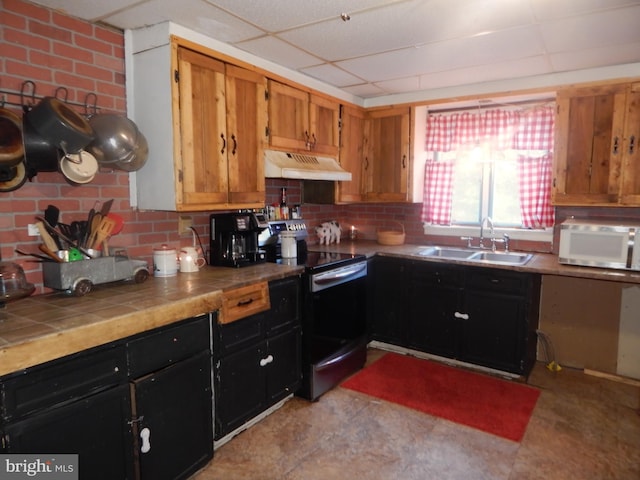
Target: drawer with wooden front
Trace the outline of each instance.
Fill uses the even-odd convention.
[[[268,284],[266,281],[223,292],[222,305],[217,323],[226,324],[260,312],[266,311],[270,309],[270,302]]]

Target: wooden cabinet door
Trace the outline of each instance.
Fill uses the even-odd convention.
[[[338,157],[339,149],[340,106],[337,102],[311,93],[310,98],[309,114],[310,116],[309,122],[310,130],[310,150],[320,155],[327,155],[336,158]]]
[[[622,172],[621,203],[627,205],[640,205],[640,107],[640,83],[630,84],[627,94],[625,118],[625,124],[623,136],[623,161]]]
[[[347,106],[343,106],[341,117],[340,146],[340,160],[341,166],[352,174],[352,180],[338,182],[338,201],[341,203],[356,203],[364,201],[364,177],[363,177],[365,157],[365,112],[362,108]]]
[[[176,202],[179,206],[188,206],[196,208],[217,204],[225,204],[228,200],[228,180],[227,153],[228,137],[226,129],[225,80],[225,64],[206,55],[181,47],[178,50],[178,63],[179,125],[180,151],[176,157]]]
[[[268,105],[269,125],[269,142],[272,147],[291,150],[308,150],[311,139],[309,121],[309,93],[274,81],[269,80],[269,101]]]
[[[557,205],[617,205],[620,199],[622,182],[628,147],[625,137],[625,120],[627,109],[627,85],[622,84],[586,88],[572,89],[559,92],[557,98],[558,111],[556,125],[554,179],[552,195],[553,203]],[[638,185],[634,179],[628,179],[627,188],[633,190]]]
[[[230,204],[261,207],[265,200],[265,186],[263,154],[267,123],[266,78],[255,72],[230,65],[226,66],[226,74],[227,144],[226,151],[228,160],[228,196]]]
[[[410,109],[407,107],[386,109],[370,112],[368,116],[366,129],[368,134],[367,139],[367,152],[365,158],[365,189],[367,201],[382,202],[403,202],[409,199],[410,143]]]

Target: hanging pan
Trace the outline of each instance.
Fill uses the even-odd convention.
[[[16,165],[10,166],[0,164],[0,192],[10,192],[18,189],[26,182],[27,178],[24,160]]]
[[[0,107],[0,165],[9,166],[17,165],[23,161],[24,153],[24,149],[22,135],[22,123],[20,117],[13,112],[3,107]]]

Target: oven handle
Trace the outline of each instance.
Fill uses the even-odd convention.
[[[313,278],[313,282],[318,285],[326,285],[337,281],[344,280],[361,272],[367,267],[366,263],[356,265],[355,268],[345,268],[337,273],[330,276],[319,278]]]

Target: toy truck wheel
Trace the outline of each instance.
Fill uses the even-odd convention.
[[[149,272],[148,270],[143,268],[137,271],[136,272],[134,276],[134,282],[137,283],[142,283],[146,281],[147,280],[149,276]]]
[[[87,279],[81,279],[76,282],[74,286],[73,291],[74,296],[83,296],[89,293],[92,289],[93,285],[91,281]]]

